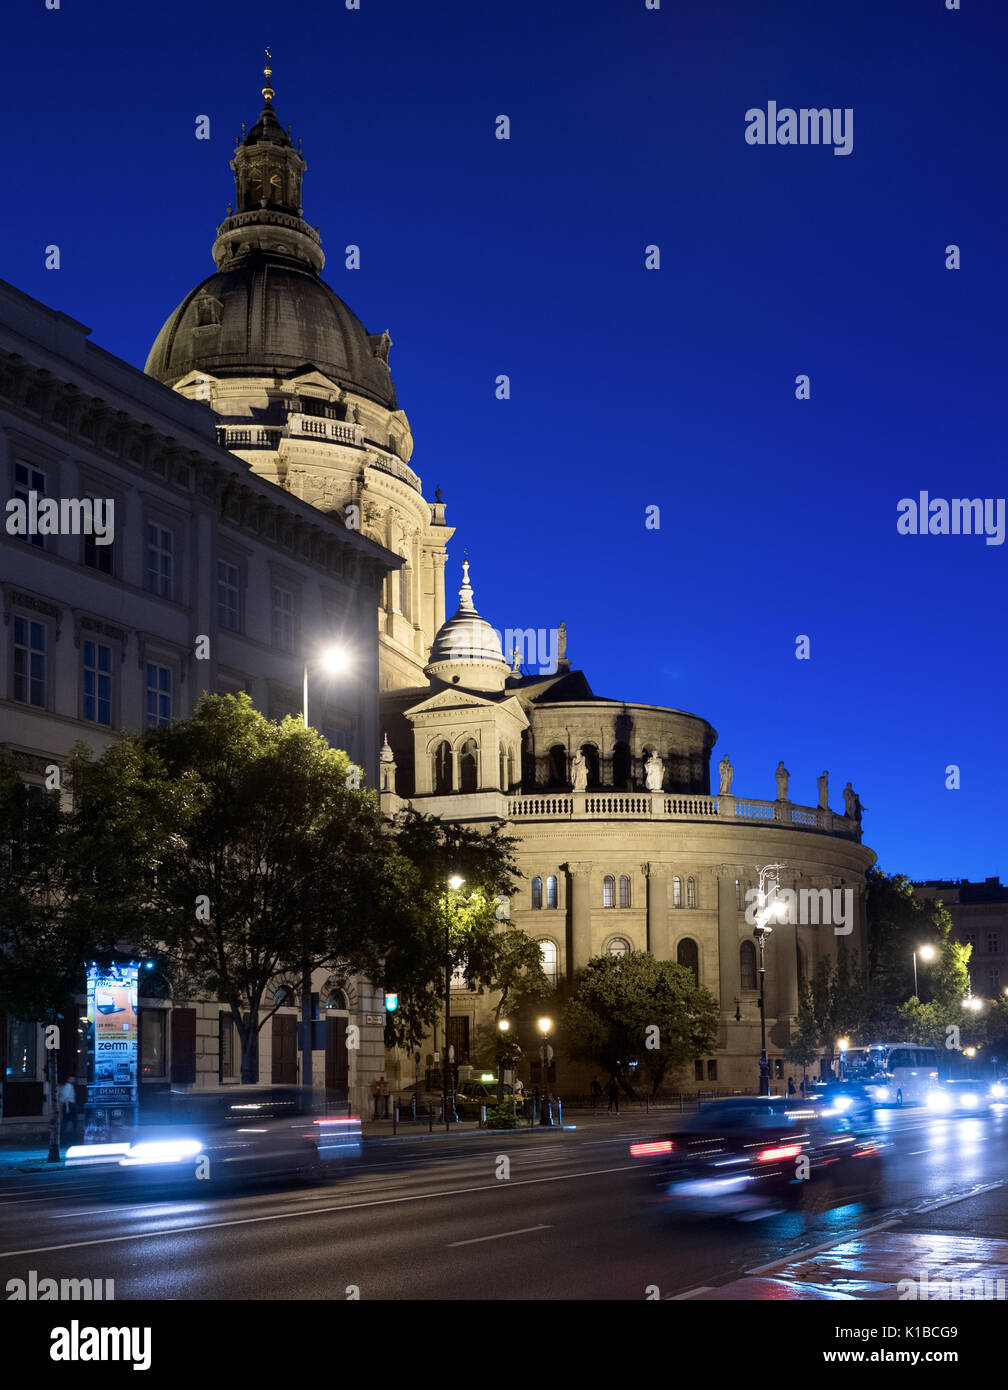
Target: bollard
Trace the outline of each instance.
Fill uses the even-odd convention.
[[[558,1119],[558,1123],[562,1128],[562,1101],[558,1096],[557,1101]]]
[[[393,1135],[397,1135],[397,1129],[399,1118],[399,1105],[397,1101],[393,1108]]]
[[[432,1104],[428,1104],[429,1129],[429,1133],[432,1133],[433,1125],[433,1108]]]

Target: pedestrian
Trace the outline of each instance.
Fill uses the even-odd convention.
[[[62,1121],[68,1134],[72,1135],[76,1133],[77,1121],[76,1078],[71,1076],[59,1087],[58,1096],[61,1109]]]
[[[379,1095],[381,1099],[383,1112],[382,1118],[389,1119],[389,1085],[383,1074],[379,1080]]]
[[[374,1104],[373,1111],[373,1117],[375,1120],[379,1119],[379,1112],[381,1092],[381,1081],[375,1080],[372,1085],[372,1092]]]
[[[800,1084],[800,1092],[803,1099],[805,1098],[806,1094],[806,1079],[804,1075]]]
[[[597,1076],[592,1078],[590,1089],[591,1095],[591,1106],[594,1111],[598,1102],[602,1095],[602,1088],[598,1080]]]
[[[611,1077],[607,1089],[607,1093],[609,1102],[608,1109],[608,1113],[612,1113],[615,1108],[615,1114],[619,1115],[619,1089],[615,1076]]]
[[[795,1096],[797,1092],[793,1077],[789,1075],[787,1083],[787,1093],[789,1098]]]

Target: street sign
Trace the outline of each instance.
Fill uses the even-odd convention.
[[[365,1014],[364,1021],[366,1026],[380,1026],[384,1027],[386,1020],[385,1013],[378,1014]]]

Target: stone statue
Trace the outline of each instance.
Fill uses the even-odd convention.
[[[654,751],[645,762],[646,789],[650,791],[661,791],[664,775],[664,762]]]
[[[828,771],[824,771],[817,780],[818,794],[818,807],[824,810],[828,810]]]
[[[845,787],[843,793],[846,817],[860,824],[864,809],[857,794],[853,789],[849,781]]]
[[[788,782],[790,774],[785,768],[782,759],[778,764],[776,771],[777,795],[777,801],[786,801],[788,798]]]
[[[725,795],[730,794],[734,770],[727,753],[719,763],[720,784],[719,789],[719,794]]]
[[[578,749],[571,758],[571,770],[574,790],[585,790],[587,786],[587,765],[583,753]]]

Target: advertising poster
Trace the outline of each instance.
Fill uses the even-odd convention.
[[[85,1120],[85,1142],[112,1142],[127,1136],[136,1119],[138,1063],[138,965],[127,965],[103,969],[93,965],[88,970],[87,1006],[92,1065],[89,1081]]]

